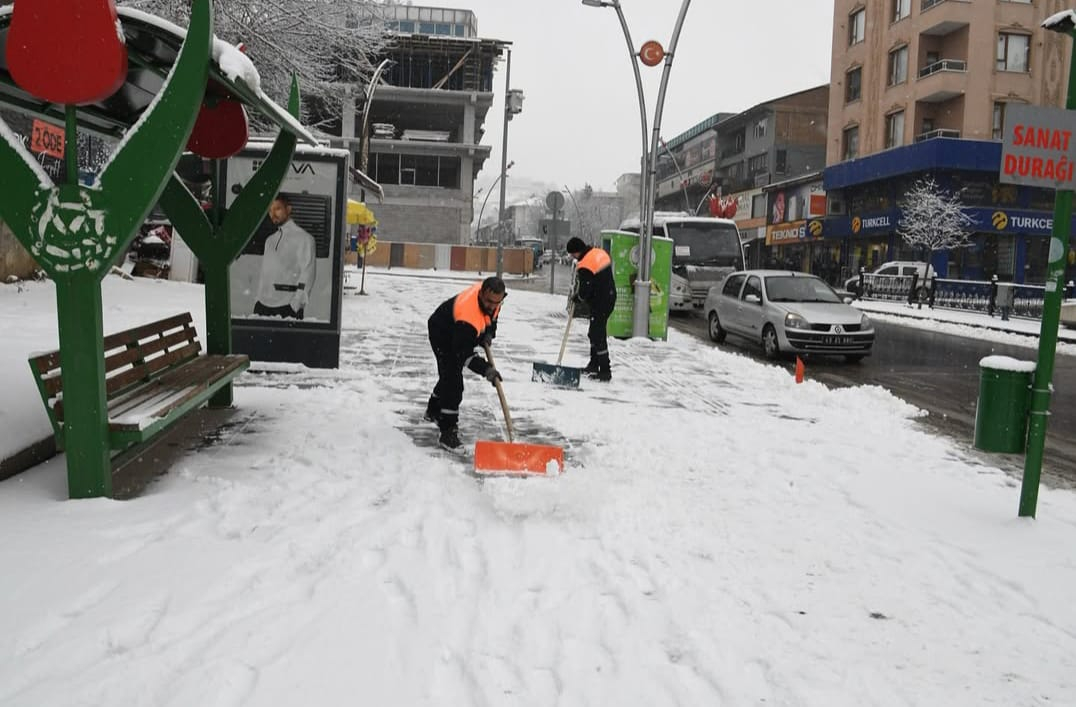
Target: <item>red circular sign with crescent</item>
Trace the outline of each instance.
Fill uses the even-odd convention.
[[[653,67],[660,63],[663,59],[665,55],[663,48],[659,42],[655,40],[649,40],[642,45],[639,54],[641,60],[645,65]]]

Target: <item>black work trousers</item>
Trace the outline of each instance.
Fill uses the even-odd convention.
[[[430,341],[437,365],[438,378],[428,403],[428,409],[439,414],[438,422],[440,429],[455,429],[458,425],[459,409],[462,399],[464,388],[462,369],[449,341],[444,341],[431,330]]]
[[[590,357],[589,366],[608,371],[610,367],[607,333],[607,321],[611,313],[610,311],[592,310],[588,330],[588,338],[590,345]]]

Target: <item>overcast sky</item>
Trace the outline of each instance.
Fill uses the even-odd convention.
[[[638,100],[624,37],[614,9],[586,7],[578,0],[415,0],[414,5],[471,9],[476,13],[480,36],[512,42],[511,84],[525,93],[523,112],[509,123],[508,159],[517,162],[509,175],[516,180],[533,180],[578,188],[588,182],[597,189],[610,190],[623,172],[637,171],[642,142]],[[740,112],[761,102],[828,83],[832,28],[833,2],[821,0],[692,1],[689,7],[670,75],[662,122],[662,135],[667,141],[717,112]],[[653,38],[667,48],[681,4],[676,0],[620,0],[635,48]],[[492,182],[500,170],[505,66],[502,61],[496,76],[494,109],[487,116],[485,141],[494,150],[478,179],[479,188]],[[641,66],[650,136],[662,65],[652,68]]]

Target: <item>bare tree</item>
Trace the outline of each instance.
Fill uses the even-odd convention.
[[[934,252],[941,250],[950,250],[971,245],[969,228],[975,226],[975,221],[964,212],[964,207],[958,195],[948,193],[939,187],[932,177],[918,179],[898,204],[902,214],[898,224],[897,232],[908,245],[924,252],[927,262],[931,262]]]
[[[345,87],[367,83],[379,58],[393,38],[385,24],[383,8],[393,2],[372,0],[212,0],[216,37],[233,45],[243,44],[245,51],[258,69],[264,92],[275,101],[285,104],[293,73],[299,77],[304,99],[304,120],[314,128],[337,130],[345,97],[354,101],[354,94],[345,91]],[[189,24],[190,0],[129,0],[120,4],[151,13],[185,27]]]

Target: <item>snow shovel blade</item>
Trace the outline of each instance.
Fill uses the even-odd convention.
[[[532,381],[537,381],[563,387],[579,388],[582,369],[551,364],[533,362]]]
[[[510,442],[479,440],[475,443],[474,458],[475,473],[483,475],[526,476],[534,475],[541,476],[558,476],[563,470],[563,449],[557,446]]]

